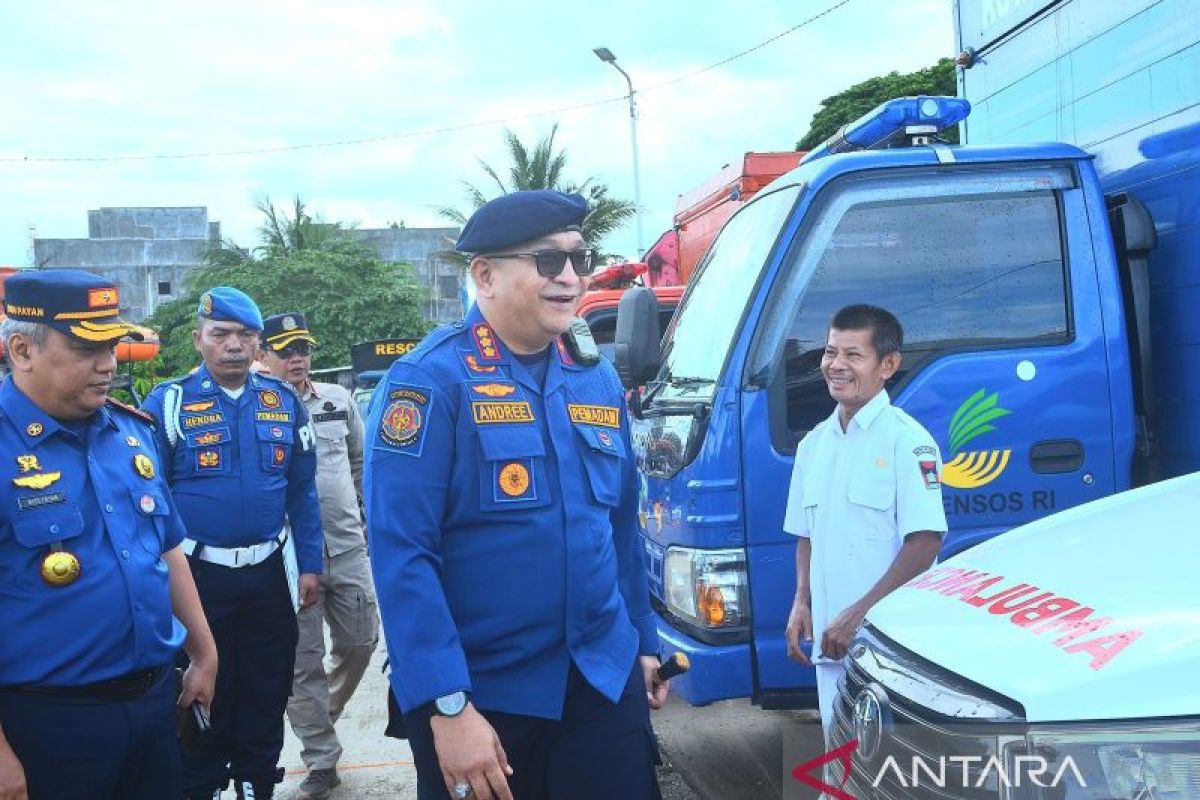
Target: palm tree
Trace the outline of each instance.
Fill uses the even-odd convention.
[[[501,196],[519,190],[548,189],[581,194],[588,200],[589,212],[582,223],[582,233],[586,241],[597,247],[607,235],[619,228],[635,214],[635,205],[630,201],[609,197],[607,185],[597,183],[590,177],[579,183],[565,179],[563,175],[567,159],[565,151],[555,151],[554,142],[558,124],[530,150],[511,130],[506,130],[504,136],[511,160],[506,182],[495,168],[480,159],[480,166],[498,189]],[[476,185],[468,181],[463,181],[473,211],[491,199]],[[465,224],[469,215],[449,206],[437,209],[442,216],[460,226]]]
[[[306,250],[324,250],[349,242],[348,233],[355,225],[338,222],[328,223],[310,213],[304,201],[298,195],[294,199],[290,217],[287,211],[277,209],[268,196],[256,201],[255,208],[263,214],[263,222],[259,229],[261,245],[251,248],[246,248],[227,238],[209,250],[206,256],[208,263],[215,266],[229,266],[266,257],[284,257]]]

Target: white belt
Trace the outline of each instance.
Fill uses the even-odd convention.
[[[254,545],[242,547],[223,548],[200,543],[185,537],[182,542],[182,550],[189,557],[199,551],[197,558],[204,561],[232,568],[237,568],[256,565],[270,557],[287,539],[286,533],[282,533],[275,538]]]

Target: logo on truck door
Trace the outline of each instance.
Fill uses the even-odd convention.
[[[993,422],[1011,414],[1010,410],[1000,407],[998,391],[988,395],[986,389],[981,388],[965,400],[958,408],[950,421],[949,430],[949,452],[952,458],[943,465],[941,480],[945,486],[960,489],[972,489],[987,485],[1000,476],[1007,468],[1011,455],[1011,449],[965,450],[967,443],[985,434],[996,430]]]

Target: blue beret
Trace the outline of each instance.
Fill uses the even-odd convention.
[[[305,316],[296,312],[287,312],[268,317],[263,320],[263,339],[266,347],[271,350],[278,351],[283,349],[297,340],[307,341],[311,344],[316,344],[316,340],[309,331]]]
[[[143,338],[137,326],[119,318],[119,290],[112,281],[82,270],[71,269],[20,272],[7,279],[4,288],[4,311],[13,320],[45,324],[70,337],[87,342],[111,342],[129,336],[139,340]]]
[[[200,318],[216,321],[227,321],[239,323],[247,328],[260,331],[263,329],[263,320],[258,306],[247,294],[235,288],[222,286],[214,288],[203,293],[200,298],[198,312]]]
[[[548,190],[529,190],[510,193],[492,200],[477,209],[463,228],[456,244],[456,251],[482,254],[530,241],[567,228],[580,226],[588,211],[587,201],[580,195]]]

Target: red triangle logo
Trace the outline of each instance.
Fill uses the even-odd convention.
[[[839,787],[846,785],[851,772],[852,756],[858,746],[858,740],[854,739],[835,749],[801,764],[792,770],[792,776],[799,782],[824,793],[829,797],[838,800],[858,800],[853,796]],[[838,786],[831,786],[823,781],[823,767],[834,760],[840,763],[842,768],[842,775]]]

